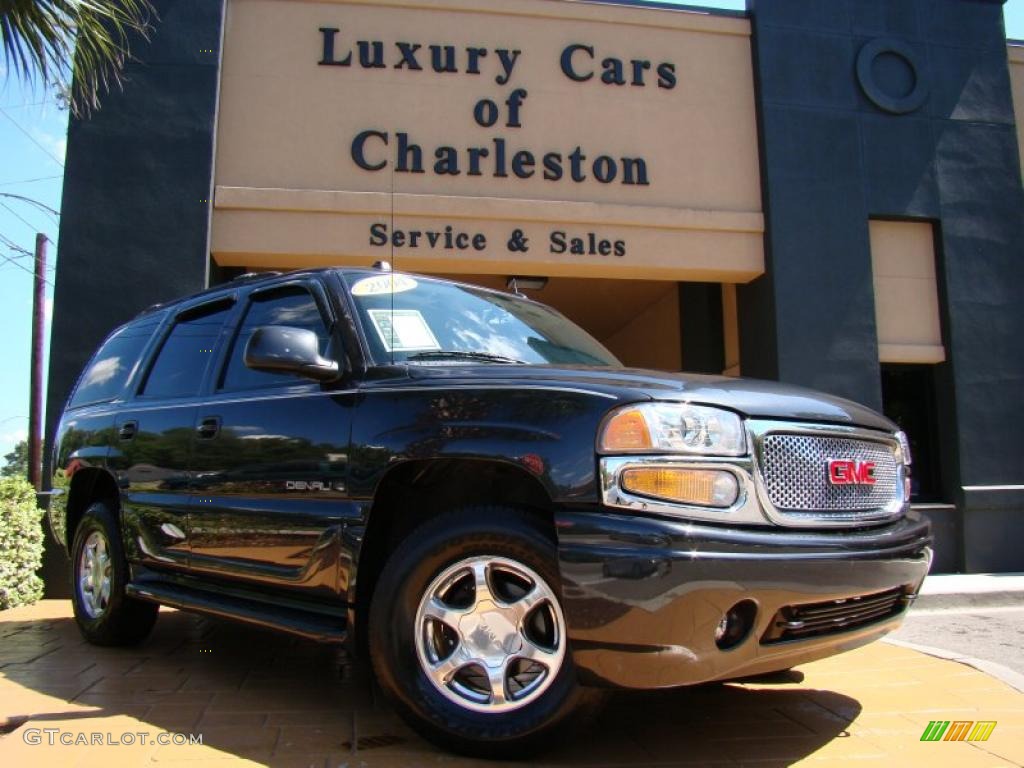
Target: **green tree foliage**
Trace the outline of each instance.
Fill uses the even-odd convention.
[[[43,583],[37,573],[41,566],[43,547],[42,510],[38,508],[34,489],[25,479],[18,477],[0,478],[0,610],[31,603],[41,598],[43,593]]]
[[[129,41],[134,34],[147,38],[155,12],[149,0],[0,0],[0,41],[8,69],[27,81],[34,82],[39,78],[46,88],[54,88],[67,95],[69,106],[75,114],[83,116],[98,108],[100,96],[112,86],[122,86],[125,61],[130,58]]]
[[[28,470],[28,446],[26,440],[22,440],[15,445],[13,450],[4,456],[5,464],[0,470],[0,476],[7,477],[16,477],[27,478]]]

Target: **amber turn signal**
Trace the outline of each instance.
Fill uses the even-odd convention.
[[[621,478],[622,488],[630,493],[685,504],[725,508],[735,503],[739,493],[739,487],[736,478],[731,472],[719,470],[706,470],[660,467],[638,467],[625,470]]]
[[[650,432],[645,417],[641,411],[633,408],[620,411],[607,423],[602,436],[601,449],[608,452],[648,450],[653,448]]]

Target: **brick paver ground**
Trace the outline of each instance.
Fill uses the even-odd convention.
[[[438,766],[442,768],[494,765],[448,755],[415,736],[378,698],[363,669],[343,680],[336,651],[322,645],[164,609],[151,639],[135,649],[98,649],[82,642],[66,601],[44,601],[36,606],[0,612],[0,723],[8,733],[0,737],[0,766],[150,766],[334,766],[382,768],[393,766]],[[974,768],[1024,764],[1024,694],[972,668],[881,642],[804,668],[773,683],[713,685],[675,691],[617,694],[599,717],[562,745],[530,764],[570,766],[734,765],[911,766]],[[929,720],[997,720],[992,736],[985,743],[921,742],[920,737]],[[131,745],[63,745],[59,740],[88,740],[93,733],[124,742],[140,731],[148,734]],[[202,734],[202,745],[153,744],[160,732]],[[56,729],[52,747],[46,729]],[[30,719],[10,731],[26,715]]]

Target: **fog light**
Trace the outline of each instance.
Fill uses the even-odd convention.
[[[757,605],[752,600],[743,600],[734,605],[725,613],[715,629],[714,636],[716,646],[722,650],[728,650],[740,644],[748,635],[754,624],[757,612]]]
[[[715,640],[717,645],[721,642],[725,636],[729,625],[729,618],[728,614],[723,616],[716,628],[714,635]]]
[[[657,467],[628,468],[622,475],[621,482],[623,489],[632,493],[687,504],[724,508],[735,504],[739,494],[739,483],[731,472],[719,470],[704,470]]]

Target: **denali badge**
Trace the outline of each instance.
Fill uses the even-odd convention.
[[[285,490],[292,491],[299,491],[322,492],[332,491],[344,493],[346,489],[345,485],[342,481],[332,482],[312,480],[308,481],[304,480],[287,480],[285,483]]]
[[[876,484],[875,470],[876,466],[875,462],[867,461],[862,462],[844,459],[831,459],[827,461],[829,482],[833,485],[872,485]]]

